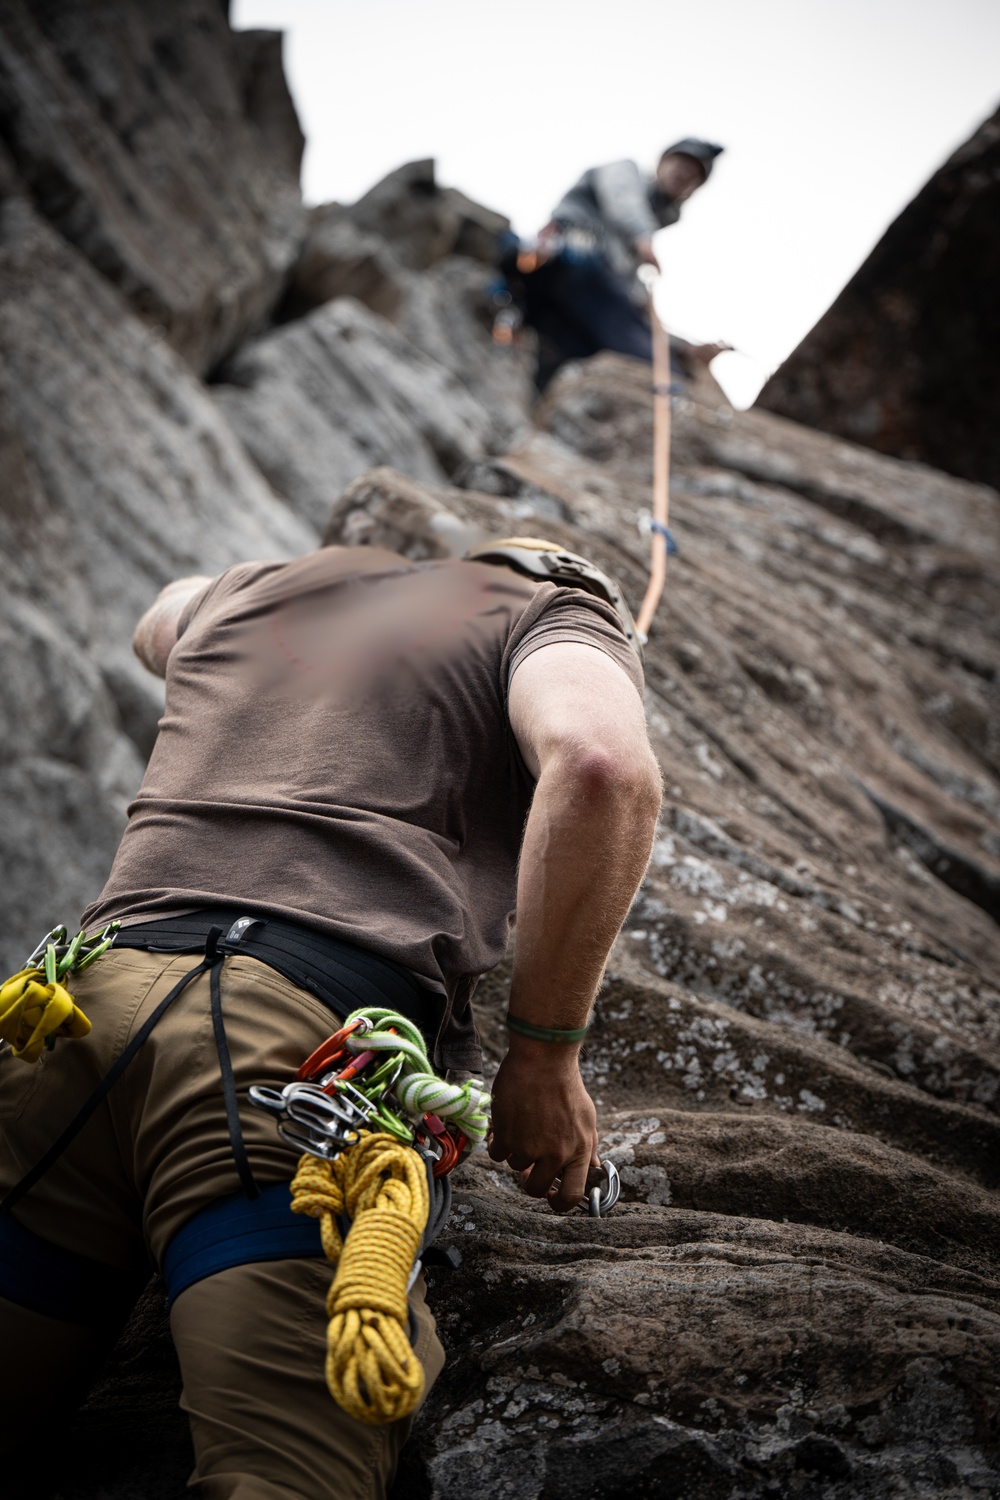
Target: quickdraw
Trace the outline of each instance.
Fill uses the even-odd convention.
[[[410,1021],[395,1011],[371,1007],[353,1011],[340,1030],[324,1041],[299,1068],[295,1080],[279,1089],[264,1085],[251,1087],[250,1102],[276,1115],[279,1134],[298,1149],[328,1161],[355,1144],[362,1131],[382,1131],[404,1145],[416,1145],[435,1157],[434,1177],[449,1173],[464,1154],[486,1138],[490,1095],[473,1083],[453,1084],[433,1073],[421,1033]]]
[[[411,1414],[424,1391],[423,1370],[408,1340],[408,1292],[419,1271],[421,1253],[445,1226],[450,1200],[449,1173],[465,1153],[486,1138],[490,1096],[473,1083],[453,1084],[433,1074],[420,1031],[403,1016],[388,1009],[368,1008],[357,1011],[302,1064],[295,1079],[280,1089],[257,1084],[250,1089],[250,1102],[274,1114],[281,1137],[302,1152],[292,1187],[292,1210],[319,1219],[324,1253],[336,1269],[327,1300],[328,1325],[325,1376],[331,1395],[350,1415],[367,1424],[381,1425]],[[338,1219],[347,1214],[351,1222],[347,1235],[342,1234]]]
[[[58,1036],[80,1039],[91,1031],[91,1022],[75,1002],[64,983],[72,973],[81,973],[110,947],[120,923],[114,922],[90,936],[82,929],[70,940],[65,926],[56,926],[40,942],[29,956],[23,968],[0,986],[0,1042],[8,1046],[15,1057],[30,1063],[36,1062],[44,1050],[52,1050]]]

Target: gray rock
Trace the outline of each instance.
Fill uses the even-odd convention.
[[[759,1219],[650,1204],[625,1205],[606,1220],[556,1219],[483,1164],[463,1171],[456,1215],[464,1263],[457,1273],[433,1273],[450,1358],[396,1494],[455,1500],[481,1490],[515,1500],[587,1497],[762,1497],[778,1493],[798,1499],[873,1500],[887,1494],[964,1499],[992,1489],[997,1477],[991,1418],[1000,1330],[996,1282],[854,1235]]]
[[[507,218],[474,202],[454,188],[443,189],[437,184],[433,159],[407,163],[380,181],[350,209],[351,218],[361,230],[371,232],[390,242],[400,262],[410,270],[425,270],[452,254],[469,256],[492,264],[496,237],[511,226]]]
[[[455,191],[436,186],[433,161],[408,164],[382,181],[354,206],[332,204],[313,210],[306,239],[280,314],[282,319],[298,318],[335,297],[353,297],[398,326],[406,341],[457,377],[491,415],[493,449],[508,447],[526,426],[534,397],[530,352],[524,347],[501,348],[493,342],[496,238],[510,223]]]
[[[652,863],[610,962],[583,1065],[626,1196],[609,1220],[556,1219],[480,1156],[461,1169],[450,1237],[465,1257],[457,1273],[433,1272],[431,1295],[451,1359],[423,1412],[395,1489],[396,1500],[463,1500],[471,1493],[541,1500],[628,1497],[970,1500],[998,1489],[1000,930],[986,908],[1000,878],[1000,515],[994,494],[757,412],[737,414],[703,381],[675,409],[671,523],[680,546],[646,651],[648,718],[667,793]],[[94,49],[66,6],[5,11],[23,96],[0,220],[0,690],[11,705],[0,745],[0,842],[9,880],[4,933],[15,965],[48,921],[73,916],[101,880],[153,731],[157,694],[128,653],[133,622],[167,578],[254,556],[291,556],[316,540],[394,545],[416,559],[460,550],[468,538],[529,530],[594,556],[638,603],[646,583],[652,413],[648,368],[607,355],[563,371],[528,426],[525,368],[490,345],[482,244],[493,228],[412,164],[349,210],[325,213],[327,287],[353,290],[237,350],[210,395],[165,340],[128,306],[175,275],[190,226],[136,239],[135,281],[124,274],[129,175],[119,161],[125,104],[146,99],[140,72],[160,23],[133,9],[108,43],[117,6],[94,4]],[[153,1287],[68,1437],[62,1500],[172,1500],[188,1462],[161,1296]],[[201,62],[213,90],[220,67],[240,99],[233,139],[256,140],[250,203],[296,153],[271,40],[228,40],[214,9]],[[170,335],[203,351],[246,324],[261,279],[231,280],[237,313],[219,313],[220,252],[211,248]],[[502,1054],[508,967],[482,982],[475,1006],[492,1068]],[[195,134],[185,169],[203,227],[215,145]],[[41,202],[45,150],[74,191],[44,199],[62,237],[30,205],[17,166]],[[173,130],[153,111],[137,137],[148,180]],[[156,50],[156,66],[187,80],[194,52],[186,35]],[[46,111],[58,97],[93,150],[85,163]],[[189,123],[208,95],[164,80],[171,109]],[[391,321],[367,305],[396,287]],[[223,194],[218,211],[224,242],[234,223]]]
[[[167,7],[134,4],[131,0],[56,0],[43,6],[8,0],[0,16],[0,111],[3,139],[40,212],[121,290],[132,306],[200,371],[210,367],[242,339],[261,328],[281,293],[303,229],[298,182],[301,137],[280,68],[280,37],[258,32],[234,39],[218,0],[179,0]]]
[[[133,625],[164,582],[189,572],[211,573],[246,557],[295,554],[313,545],[315,535],[273,496],[182,359],[127,308],[117,292],[38,218],[25,200],[8,197],[0,210],[0,418],[4,503],[0,515],[0,695],[17,710],[5,715],[0,752],[0,843],[7,868],[19,872],[7,885],[0,962],[17,969],[44,929],[60,919],[70,924],[103,883],[151,742],[162,701],[158,685],[130,655]]]
[[[431,490],[415,483],[390,468],[370,470],[351,483],[335,503],[322,539],[323,545],[370,546],[388,549],[416,560],[460,556],[486,534],[482,526],[470,518],[462,520],[446,502],[453,494],[446,489]]]
[[[290,183],[298,183],[305,141],[283,70],[283,33],[263,30],[232,31],[231,37],[239,67],[244,115],[256,129],[255,150],[267,160],[274,171]]]
[[[492,268],[495,262],[497,236],[510,229],[510,220],[476,203],[457,190],[437,185],[434,160],[423,160],[404,165],[388,175],[353,205],[327,204],[312,211],[308,229],[283,310],[285,316],[299,316],[337,295],[355,296],[373,310],[392,319],[399,313],[409,272],[422,272],[453,256],[473,260]]]
[[[298,318],[338,297],[352,297],[390,321],[398,318],[406,292],[407,277],[391,248],[381,236],[360,229],[347,209],[333,203],[313,210],[308,231],[281,309],[282,321]]]
[[[951,156],[892,224],[827,312],[765,385],[758,399],[759,406],[896,456],[917,459],[966,478],[1000,486],[1000,437],[993,398],[1000,372],[1000,299],[995,272],[1000,243],[1000,110]]]
[[[433,1271],[431,1291],[450,1361],[421,1415],[394,1490],[395,1500],[461,1500],[475,1490],[511,1497],[661,1497],[969,1500],[997,1489],[998,1199],[1000,1148],[1000,929],[871,798],[909,809],[913,828],[995,877],[1000,856],[1000,641],[995,630],[999,518],[989,493],[756,412],[738,414],[697,392],[675,410],[672,525],[680,546],[646,651],[648,720],[666,783],[664,814],[650,869],[612,958],[582,1066],[600,1113],[604,1147],[621,1168],[626,1202],[598,1226],[581,1215],[558,1221],[480,1156],[461,1169],[450,1239],[463,1253],[458,1272]],[[539,530],[617,573],[634,603],[645,586],[652,413],[647,371],[610,355],[564,371],[538,412],[539,426],[503,457],[477,457],[459,475],[471,489],[379,470],[356,479],[336,501],[327,540],[393,544],[416,557],[443,555],[459,528]],[[508,968],[483,981],[475,1006],[492,1068],[502,1054]],[[79,1418],[81,1441],[106,1424],[121,1385],[111,1381]],[[142,1423],[165,1423],[172,1394],[159,1377]],[[114,1496],[141,1491],[139,1455]]]
[[[270,484],[304,520],[319,530],[325,526],[332,504],[346,484],[372,466],[391,465],[418,480],[436,483],[488,448],[494,428],[491,416],[451,371],[421,353],[398,329],[354,300],[343,297],[246,345],[226,365],[212,394]]]
[[[532,357],[527,348],[498,346],[490,336],[495,309],[489,293],[496,274],[469,257],[450,256],[420,276],[411,276],[399,318],[402,333],[423,353],[452,373],[491,416],[490,451],[501,452],[513,445],[528,428],[535,395],[532,377]]]

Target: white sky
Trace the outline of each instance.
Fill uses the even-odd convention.
[[[651,167],[663,146],[683,135],[699,135],[726,145],[709,182],[656,244],[664,270],[661,311],[672,328],[694,339],[726,338],[742,352],[718,358],[712,369],[741,406],[809,330],[906,202],[1000,101],[1000,4],[995,0],[644,0],[292,0],[232,0],[232,24],[285,30],[285,67],[308,141],[303,182],[308,202],[353,201],[386,172],[408,160],[436,156],[439,180],[510,216],[519,232],[530,236],[545,222],[555,202],[585,167],[627,155]]]

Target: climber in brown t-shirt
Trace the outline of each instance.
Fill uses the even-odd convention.
[[[537,1032],[585,1028],[608,953],[647,864],[659,802],[659,774],[646,737],[639,660],[614,607],[593,594],[478,561],[414,563],[387,551],[330,547],[290,563],[256,563],[170,585],[139,624],[134,645],[143,662],[166,681],[166,706],[152,757],[105,889],[83,916],[88,929],[118,918],[124,939],[73,986],[95,1029],[88,1041],[61,1043],[32,1069],[4,1060],[0,1192],[45,1152],[59,1124],[87,1097],[191,962],[158,945],[154,934],[218,909],[244,911],[356,952],[409,992],[439,1069],[475,1069],[480,1061],[470,1003],[477,977],[501,960],[516,913],[509,1049],[494,1082],[490,1155],[519,1171],[525,1190],[563,1213],[577,1205],[597,1164],[595,1111],[578,1072],[579,1043],[537,1039]],[[410,1422],[367,1428],[333,1405],[323,1383],[323,1260],[266,1258],[228,1266],[182,1289],[171,1309],[201,1483],[212,1497],[382,1496]],[[207,975],[200,975],[166,1013],[88,1125],[16,1207],[17,1230],[43,1255],[71,1253],[127,1287],[165,1259],[178,1230],[239,1188],[214,1048]],[[329,1005],[248,955],[226,958],[222,987],[229,1055],[241,1107],[249,1084],[293,1070],[332,1028]],[[64,1381],[76,1385],[109,1327],[32,1310],[0,1282],[0,1342],[6,1350],[0,1406],[8,1444]],[[266,1116],[240,1108],[244,1144],[258,1183],[287,1183],[293,1162]],[[443,1359],[418,1279],[411,1292],[415,1350],[431,1383]]]

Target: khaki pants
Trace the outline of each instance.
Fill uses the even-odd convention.
[[[331,1400],[323,1378],[326,1291],[333,1272],[325,1260],[303,1259],[235,1266],[191,1286],[178,1296],[170,1313],[197,1459],[192,1483],[207,1500],[377,1500],[384,1495],[411,1423],[371,1429],[349,1417]],[[123,1077],[60,1160],[14,1210],[19,1222],[53,1244],[134,1275],[150,1264],[159,1267],[168,1242],[189,1218],[210,1204],[239,1191],[224,1111],[220,1073],[210,1015],[208,975],[203,973],[175,1000]],[[113,950],[71,984],[74,995],[94,1026],[88,1039],[60,1042],[33,1067],[6,1056],[0,1059],[0,1193],[12,1185],[40,1156],[94,1088],[142,1022],[198,958]],[[321,1003],[252,958],[229,958],[222,972],[223,1009],[248,1153],[259,1185],[291,1179],[297,1157],[280,1141],[271,1118],[244,1103],[253,1082],[287,1082],[305,1056],[335,1028],[335,1020]],[[76,1391],[108,1337],[93,1309],[81,1309],[80,1322],[61,1322],[0,1299],[0,1452],[24,1443],[33,1413],[50,1421],[57,1390]],[[428,1390],[444,1359],[419,1278],[410,1297]]]

